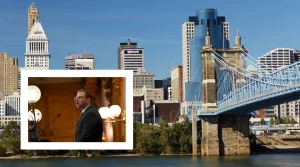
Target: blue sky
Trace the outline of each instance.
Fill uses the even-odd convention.
[[[39,9],[41,22],[50,42],[49,50],[52,56],[50,62],[51,69],[64,69],[64,57],[70,53],[79,53],[86,52],[95,54],[95,65],[96,69],[117,69],[117,49],[119,43],[125,41],[129,38],[133,41],[138,43],[138,46],[145,49],[145,65],[146,71],[156,75],[155,79],[162,79],[170,76],[170,72],[171,68],[178,64],[182,63],[181,25],[187,20],[189,15],[195,15],[197,9],[212,8],[218,9],[218,15],[226,16],[226,20],[230,22],[230,34],[231,46],[233,43],[237,28],[238,28],[242,37],[242,42],[249,50],[249,54],[256,58],[277,47],[286,47],[300,49],[299,12],[300,1],[296,0],[283,1],[281,0],[253,0],[249,1],[241,0],[155,0],[148,1],[144,0],[113,0],[109,1],[95,0],[35,0],[36,5]],[[14,57],[19,58],[19,66],[24,66],[25,41],[27,36],[27,10],[33,0],[1,0],[0,13],[0,52],[8,52],[10,57]]]

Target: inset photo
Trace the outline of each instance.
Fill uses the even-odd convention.
[[[56,70],[21,70],[21,77],[21,150],[106,150],[113,149],[124,150],[133,149],[133,90],[132,82],[133,80],[133,75],[132,71],[118,70],[94,70],[90,71]]]

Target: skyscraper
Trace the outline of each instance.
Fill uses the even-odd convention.
[[[279,68],[286,66],[288,66],[294,63],[299,61],[299,50],[297,50],[290,48],[276,48],[274,49],[262,56],[258,58],[258,62],[257,67],[260,75],[266,75],[266,74],[275,72]],[[297,101],[291,101],[287,103],[279,104],[273,107],[270,107],[266,109],[266,116],[268,117],[275,116],[275,115],[280,118],[283,118],[288,117],[292,118],[298,122],[300,121],[300,100],[295,100]]]
[[[190,77],[190,39],[193,38],[194,38],[194,25],[199,23],[196,21],[194,16],[193,16],[191,17],[190,17],[188,22],[185,22],[182,26],[182,50],[183,66],[182,71],[183,69],[183,83],[190,82],[191,78]],[[185,97],[185,84],[183,84],[183,97]]]
[[[171,93],[172,100],[176,100],[180,103],[183,102],[182,91],[182,80],[183,82],[182,75],[182,65],[178,65],[174,67],[171,71],[171,91],[172,95]]]
[[[0,53],[0,96],[5,96],[12,95],[13,93],[18,91],[18,59],[16,58],[10,58],[8,57],[8,53]]]
[[[224,34],[228,34],[229,30],[229,24],[225,24],[225,16],[218,16],[216,9],[201,9],[196,11],[197,16],[193,16],[189,17],[189,22],[194,22],[194,37],[190,39],[189,46],[190,55],[189,62],[189,66],[183,63],[183,70],[185,74],[187,69],[190,69],[189,75],[190,81],[184,83],[185,85],[184,93],[185,97],[185,101],[200,101],[200,93],[197,88],[197,87],[202,85],[198,83],[200,82],[202,75],[202,58],[200,52],[202,48],[205,44],[205,38],[207,34],[207,30],[209,30],[211,40],[211,44],[217,48],[229,48],[229,41]],[[224,29],[228,31],[228,33],[224,32]],[[187,77],[183,74],[185,77],[184,82]],[[224,26],[228,27],[227,30]],[[197,95],[195,98],[195,93]]]
[[[133,70],[134,74],[135,73],[141,69],[143,70],[144,68],[144,49],[142,48],[138,48],[134,49],[124,48],[121,52],[121,69],[124,70]]]
[[[131,42],[129,38],[127,42],[121,42],[118,48],[118,69],[121,69],[121,53],[123,49],[128,48],[137,48],[137,43],[135,42]]]
[[[30,32],[33,25],[35,21],[36,16],[39,12],[38,8],[36,8],[34,2],[28,9],[28,36]]]
[[[41,24],[39,14],[37,14],[35,19],[34,24],[27,38],[26,39],[26,43],[25,64],[25,69],[40,70],[48,70],[50,65],[50,56],[48,48],[49,41],[43,28]]]

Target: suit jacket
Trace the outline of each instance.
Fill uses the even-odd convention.
[[[75,141],[78,142],[102,142],[103,127],[102,120],[102,119],[99,113],[93,105],[90,105],[81,115],[76,125]]]

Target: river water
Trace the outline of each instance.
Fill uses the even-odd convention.
[[[300,167],[300,153],[287,153],[285,154],[263,154],[247,156],[211,156],[207,157],[195,156],[158,156],[136,157],[106,157],[84,158],[58,158],[36,159],[7,160],[0,160],[0,167],[120,167],[118,166],[127,167],[154,167],[158,166],[163,167],[285,167]]]

